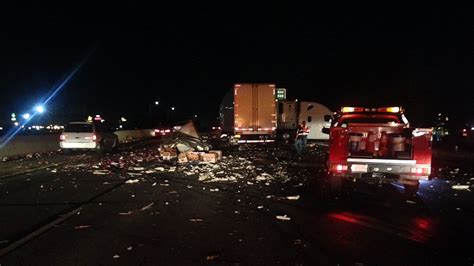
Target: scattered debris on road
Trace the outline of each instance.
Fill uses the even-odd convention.
[[[279,220],[288,221],[289,221],[292,219],[289,217],[285,214],[286,215],[279,215],[275,217]]]
[[[93,174],[96,175],[106,175],[110,174],[110,171],[108,170],[97,170],[93,171]]]
[[[455,190],[469,190],[470,185],[469,187],[469,185],[464,185],[456,184],[458,185],[453,185],[451,188]]]
[[[141,208],[140,211],[144,211],[150,209],[153,205],[154,207],[155,202],[154,204],[153,202]]]
[[[294,196],[287,196],[286,199],[291,200],[299,200],[300,196],[298,195]]]
[[[221,256],[217,255],[210,255],[206,257],[207,261],[212,261],[217,259]]]
[[[76,226],[75,229],[77,230],[90,228],[92,226],[90,225],[78,225],[80,226]]]

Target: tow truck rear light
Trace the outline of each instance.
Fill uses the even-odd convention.
[[[411,168],[411,173],[414,174],[420,175],[423,174],[427,175],[431,174],[431,168],[429,167],[415,167]]]
[[[348,170],[348,166],[346,165],[340,164],[336,164],[338,165],[333,165],[333,170],[334,170],[338,172],[346,171]]]
[[[423,168],[423,173],[430,175],[431,173],[431,167],[426,167],[428,168]]]
[[[60,136],[60,141],[62,141],[66,140],[66,135],[62,134]]]

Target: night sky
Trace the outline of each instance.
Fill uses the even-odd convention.
[[[289,98],[320,102],[335,110],[342,105],[357,105],[372,106],[401,105],[406,107],[408,116],[418,123],[430,123],[439,111],[464,121],[474,122],[474,62],[474,23],[472,6],[391,5],[377,6],[346,5],[342,2],[331,6],[278,6],[274,4],[265,6],[240,6],[234,2],[219,6],[191,6],[183,2],[172,6],[161,4],[144,6],[137,4],[101,6],[75,2],[62,6],[48,6],[42,3],[35,6],[5,7],[1,8],[0,63],[0,121],[8,121],[10,113],[27,111],[88,54],[92,53],[87,63],[48,107],[50,119],[70,119],[74,116],[99,113],[112,118],[123,116],[138,119],[147,115],[149,105],[158,99],[163,107],[176,106],[182,117],[196,114],[206,119],[216,116],[221,99],[235,82],[274,82],[279,87],[287,88]]]

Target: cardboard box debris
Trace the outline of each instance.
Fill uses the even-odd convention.
[[[165,160],[171,160],[177,157],[176,154],[174,154],[170,152],[162,152],[161,155],[164,161]]]
[[[187,163],[188,161],[187,155],[184,153],[180,153],[178,156],[178,162],[181,163]]]
[[[199,161],[200,159],[200,153],[194,152],[189,152],[187,153],[186,153],[188,161]]]
[[[222,151],[220,150],[210,150],[209,153],[215,153],[217,156],[217,160],[221,160],[222,158]]]
[[[218,159],[218,155],[215,153],[205,153],[201,154],[201,161],[205,162],[216,163]]]
[[[164,160],[170,160],[177,157],[177,153],[176,149],[164,147],[160,149],[160,155],[163,159]]]
[[[178,143],[176,144],[176,148],[177,148],[179,152],[185,153],[190,151],[194,151],[194,148],[187,144],[183,143]]]

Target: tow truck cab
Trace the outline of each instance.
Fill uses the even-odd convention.
[[[428,180],[431,173],[432,141],[432,129],[420,128],[411,128],[402,108],[398,107],[371,108],[349,107],[344,107],[332,119],[330,128],[323,129],[324,133],[329,133],[329,151],[327,163],[327,167],[330,178],[331,185],[338,188],[343,178],[377,178],[382,181],[392,181],[396,179],[405,186],[405,193],[412,194],[417,192],[420,180]]]

